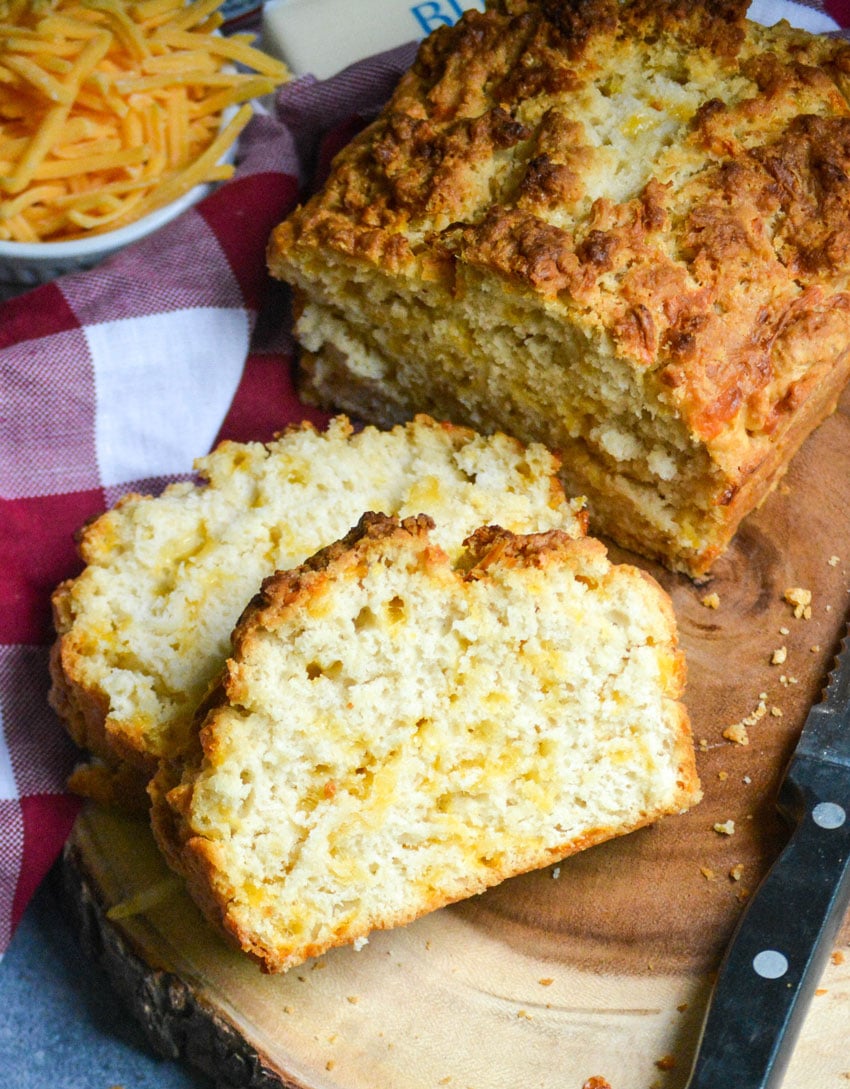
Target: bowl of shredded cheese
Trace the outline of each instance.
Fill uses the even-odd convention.
[[[234,143],[252,114],[252,102],[269,94],[289,77],[285,65],[251,45],[251,35],[221,33],[220,0],[0,0],[0,280],[33,285],[70,270],[88,267],[169,222],[233,172]]]

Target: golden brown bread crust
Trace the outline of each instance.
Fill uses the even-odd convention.
[[[47,700],[76,745],[89,753],[89,761],[78,765],[69,777],[68,788],[73,792],[107,807],[116,807],[142,814],[148,811],[147,784],[156,767],[154,760],[141,754],[131,746],[114,742],[108,729],[109,701],[104,692],[80,680],[80,647],[60,636],[69,626],[69,602],[73,580],[65,580],[56,587],[51,598],[54,628],[60,634],[51,647],[49,659],[50,687]],[[89,527],[84,527],[77,536],[79,542]]]
[[[818,422],[846,379],[850,258],[850,47],[845,42],[747,22],[745,2],[501,0],[428,37],[382,115],[340,154],[325,189],[275,231],[269,247],[270,269],[310,295],[322,260],[340,260],[400,281],[442,289],[446,301],[460,298],[483,278],[539,303],[540,309],[609,339],[645,394],[648,412],[668,411],[682,422],[693,444],[707,452],[705,505],[715,507],[716,539],[681,563],[694,574],[706,570],[743,515],[764,496],[804,435]],[[591,85],[613,97],[617,74],[644,55],[667,75],[702,89],[699,105],[658,102],[658,112],[685,110],[678,132],[635,193],[618,200],[599,188],[600,150],[582,106]],[[459,392],[455,418],[469,416],[468,398]],[[569,442],[558,432],[557,443],[570,468]],[[622,127],[639,131],[646,118],[637,116]],[[435,396],[438,410],[451,402],[442,389]],[[747,503],[729,504],[747,486]],[[367,407],[379,398],[360,389]],[[553,444],[542,421],[540,438]]]
[[[226,770],[226,781],[237,781],[252,757],[242,749],[237,762],[228,725],[229,708],[248,715],[258,699],[243,671],[255,652],[279,627],[289,634],[294,617],[298,626],[309,626],[314,608],[322,618],[329,580],[361,580],[377,557],[392,556],[394,544],[417,551],[423,570],[441,571],[447,556],[428,538],[434,522],[425,515],[401,519],[368,512],[343,539],[320,551],[297,568],[269,576],[238,622],[233,635],[233,653],[214,692],[199,712],[199,728],[190,751],[178,763],[163,764],[151,784],[153,832],[170,865],[185,878],[191,895],[228,938],[259,961],[265,971],[280,971],[334,947],[365,936],[361,921],[344,919],[329,937],[287,943],[281,951],[259,936],[264,926],[255,920],[277,909],[254,902],[255,895],[233,871],[228,841],[210,828],[209,800],[214,798],[212,823],[234,821],[235,835],[254,815],[229,797],[225,781],[210,793],[202,781],[206,773]],[[426,903],[412,895],[409,907],[372,919],[367,930],[402,925],[437,907],[477,892],[508,877],[540,867],[696,803],[700,796],[688,715],[680,699],[685,683],[685,658],[675,645],[675,620],[669,599],[649,575],[621,564],[614,575],[603,545],[594,539],[573,540],[558,529],[519,537],[494,525],[479,529],[467,540],[468,553],[457,569],[463,583],[487,579],[491,567],[550,570],[559,565],[577,573],[578,580],[639,579],[649,592],[640,598],[649,613],[657,610],[655,638],[669,640],[661,682],[669,721],[671,757],[675,786],[662,808],[633,817],[627,827],[591,826],[564,842],[546,843],[536,836],[511,838],[485,874],[468,870],[461,883],[434,886]],[[292,872],[276,858],[269,881]],[[248,771],[253,793],[263,793],[259,774]],[[332,778],[326,783],[325,798],[329,803],[338,788]],[[263,730],[287,732],[286,722],[263,726]],[[482,750],[477,757],[485,766],[493,756]],[[385,725],[378,719],[374,724],[375,741]],[[208,801],[199,805],[195,792],[200,790]],[[280,783],[295,766],[280,770]],[[359,896],[356,884],[347,896]]]

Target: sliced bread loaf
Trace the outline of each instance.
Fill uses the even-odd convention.
[[[777,484],[804,438],[833,410],[850,373],[847,282],[850,271],[850,45],[844,39],[746,20],[747,0],[491,0],[427,37],[383,112],[337,156],[325,186],[274,231],[269,248],[270,272],[294,285],[304,398],[385,426],[419,410],[485,430],[496,427],[561,450],[567,491],[587,495],[592,531],[695,577],[707,574],[743,520]]]

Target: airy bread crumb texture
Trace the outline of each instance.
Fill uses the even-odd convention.
[[[383,113],[337,157],[325,188],[276,230],[269,246],[269,269],[295,286],[304,396],[386,424],[420,410],[484,429],[496,427],[561,451],[568,491],[588,495],[592,530],[690,575],[705,575],[747,513],[770,491],[803,439],[833,407],[850,369],[847,279],[850,272],[850,46],[844,41],[745,20],[746,0],[682,4],[675,0],[491,0],[485,13],[470,10],[457,25],[429,35]]]
[[[234,650],[192,747],[180,761],[163,764],[152,785],[154,828],[158,842],[208,916],[269,971],[281,971],[338,944],[361,941],[373,930],[403,923],[503,880],[685,808],[700,798],[688,718],[680,701],[685,671],[669,599],[651,578],[633,567],[612,565],[602,544],[554,530],[520,537],[498,527],[480,528],[452,558],[440,546],[431,519],[365,515],[354,531],[298,568],[269,577],[235,631]]]
[[[196,707],[227,657],[233,626],[267,574],[293,566],[346,533],[366,510],[405,515],[427,512],[435,519],[434,539],[452,555],[472,531],[495,520],[520,533],[558,528],[576,536],[584,533],[583,503],[566,499],[557,478],[557,460],[539,445],[524,446],[500,434],[486,437],[421,416],[388,432],[369,427],[355,434],[348,420],[339,416],[322,432],[308,425],[290,429],[270,444],[225,442],[195,465],[204,481],[173,484],[158,498],[129,495],[82,531],[78,548],[86,565],[79,576],[62,584],[52,598],[58,638],[53,648],[51,700],[77,743],[106,763],[105,775],[92,768],[75,779],[81,791],[101,797],[108,793],[113,768],[127,762],[139,768],[143,783],[161,757],[174,755],[187,741]],[[119,790],[126,802],[133,793],[123,773]]]

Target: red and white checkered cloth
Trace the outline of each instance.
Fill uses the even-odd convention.
[[[79,757],[47,703],[49,646],[52,640],[50,594],[58,582],[80,570],[72,535],[84,521],[114,503],[125,491],[157,491],[167,482],[190,474],[193,460],[223,438],[265,440],[288,423],[320,416],[298,404],[291,381],[291,341],[285,315],[285,290],[266,275],[264,252],[270,230],[288,213],[311,178],[321,174],[333,152],[382,104],[413,55],[410,45],[358,64],[324,83],[305,77],[280,90],[274,116],[257,116],[243,135],[236,177],[169,226],[90,272],[70,275],[0,306],[0,957],[30,897],[57,856],[79,806],[65,791],[66,776]],[[752,15],[767,24],[781,16],[815,31],[829,30],[821,5],[780,0],[755,0]],[[838,22],[850,26],[850,0],[828,0],[825,7]]]

